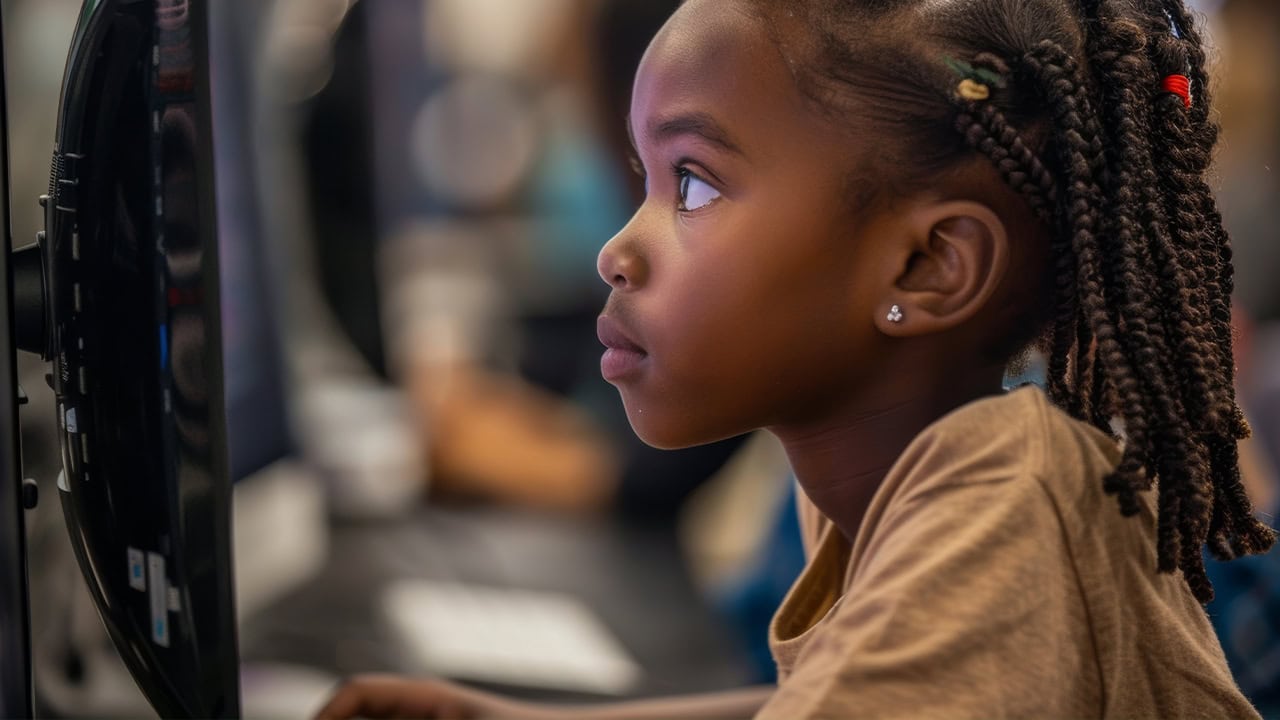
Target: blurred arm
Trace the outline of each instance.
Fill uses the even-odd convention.
[[[577,512],[599,511],[608,507],[615,495],[620,469],[617,454],[606,435],[593,425],[585,414],[571,404],[516,377],[500,375],[474,366],[456,364],[418,369],[413,376],[409,386],[431,448],[433,480],[437,490],[542,509]]]
[[[690,696],[649,699],[601,705],[554,705],[519,702],[444,681],[415,679],[384,675],[368,675],[354,678],[343,685],[316,715],[317,720],[346,720],[353,717],[376,718],[492,718],[504,720],[643,720],[719,718],[749,718],[759,710],[773,693],[774,686],[759,686]]]

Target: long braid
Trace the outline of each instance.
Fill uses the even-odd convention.
[[[1072,391],[1067,381],[1069,359],[1075,352],[1077,336],[1076,329],[1076,318],[1078,314],[1076,261],[1070,238],[1064,234],[1055,233],[1049,249],[1054,260],[1055,278],[1056,310],[1051,331],[1046,383],[1050,398],[1059,405],[1070,408],[1072,404]]]
[[[1061,46],[1044,40],[1023,57],[1023,63],[1043,90],[1054,115],[1059,163],[1064,170],[1062,184],[1068,188],[1063,197],[1067,210],[1062,235],[1071,237],[1079,274],[1078,303],[1097,346],[1095,356],[1107,373],[1118,402],[1126,410],[1123,414],[1127,439],[1121,463],[1104,481],[1104,487],[1117,496],[1126,515],[1138,512],[1135,491],[1144,484],[1143,473],[1148,444],[1147,401],[1128,354],[1120,341],[1118,312],[1110,301],[1115,284],[1104,277],[1102,247],[1098,238],[1105,200],[1098,182],[1098,170],[1104,154],[1078,65]],[[1088,349],[1076,346],[1076,364],[1085,362]],[[1092,388],[1074,386],[1073,393],[1078,397]],[[1077,399],[1072,406],[1079,407],[1082,403]]]
[[[1201,429],[1216,428],[1220,422],[1220,358],[1217,348],[1202,340],[1208,320],[1201,309],[1208,301],[1203,290],[1202,269],[1194,256],[1172,240],[1159,205],[1159,178],[1154,166],[1149,136],[1151,91],[1139,93],[1143,80],[1154,72],[1142,52],[1141,38],[1135,25],[1106,18],[1098,26],[1113,48],[1097,54],[1095,65],[1114,129],[1113,163],[1117,169],[1116,192],[1127,196],[1116,219],[1127,239],[1120,244],[1120,250],[1137,252],[1148,261],[1134,279],[1151,277],[1159,281],[1153,289],[1161,294],[1155,307],[1162,309],[1158,353],[1165,359],[1169,348],[1177,348],[1185,362],[1172,364],[1190,420]],[[1150,296],[1137,299],[1143,306],[1152,307]],[[1144,229],[1152,244],[1139,243]],[[1191,284],[1184,279],[1190,276],[1198,281]]]
[[[1084,316],[1080,315],[1077,319],[1076,334],[1076,357],[1074,365],[1075,370],[1073,384],[1075,388],[1076,402],[1080,418],[1104,428],[1106,409],[1100,398],[1102,388],[1105,383],[1104,374],[1097,372],[1097,353],[1092,329]]]
[[[1162,521],[1159,529],[1160,567],[1180,566],[1197,597],[1207,601],[1212,592],[1199,555],[1208,533],[1208,518],[1215,499],[1212,485],[1205,480],[1208,468],[1205,447],[1188,435],[1183,418],[1191,418],[1196,427],[1215,426],[1216,368],[1206,367],[1206,352],[1200,340],[1205,322],[1199,310],[1199,299],[1183,278],[1187,276],[1177,249],[1170,240],[1157,203],[1152,200],[1156,183],[1146,131],[1149,99],[1135,90],[1151,72],[1140,53],[1143,43],[1135,25],[1103,15],[1096,20],[1092,41],[1107,48],[1093,54],[1095,72],[1108,113],[1111,136],[1108,152],[1113,184],[1108,190],[1115,199],[1111,251],[1120,266],[1124,299],[1122,311],[1128,319],[1125,345],[1139,356],[1139,367],[1152,388],[1160,410],[1155,420],[1166,440],[1154,469],[1162,479]]]
[[[1215,332],[1214,321],[1222,328],[1224,315],[1229,324],[1229,299],[1214,291],[1217,284],[1207,272],[1199,248],[1210,245],[1195,237],[1210,234],[1192,230],[1204,224],[1202,215],[1166,192],[1163,211],[1155,216],[1169,218],[1167,235],[1163,223],[1153,223],[1152,245],[1163,271],[1159,274],[1165,285],[1173,287],[1167,310],[1176,302],[1177,312],[1169,312],[1182,360],[1177,366],[1185,370],[1182,386],[1187,404],[1187,424],[1203,436],[1196,444],[1199,457],[1195,465],[1206,464],[1206,471],[1188,479],[1179,491],[1184,501],[1180,516],[1183,534],[1180,564],[1198,598],[1205,602],[1213,596],[1200,554],[1215,524],[1213,518],[1223,514],[1221,485],[1236,483],[1229,475],[1238,472],[1236,458],[1230,458],[1230,470],[1224,464],[1222,437],[1231,390],[1231,374],[1222,367],[1231,363],[1229,345],[1223,350],[1223,333]],[[1183,150],[1177,147],[1190,139],[1185,132],[1173,131],[1174,146],[1161,152],[1160,142],[1171,135],[1154,132],[1158,171],[1154,172],[1174,186],[1181,175],[1164,166],[1167,160]],[[1226,308],[1212,319],[1199,308]],[[1148,206],[1159,205],[1160,198],[1152,198],[1153,189],[1146,188]],[[1183,104],[1178,98],[1169,95],[1157,102]],[[1218,488],[1210,484],[1213,477],[1218,477]],[[1228,440],[1234,452],[1234,436]],[[1236,517],[1227,526],[1236,527]]]
[[[1119,114],[1119,124],[1134,142],[1120,145],[1130,151],[1117,153],[1117,143],[1108,143],[1106,154],[1109,172],[1102,174],[1106,192],[1113,200],[1107,211],[1113,227],[1102,235],[1110,262],[1104,266],[1110,297],[1114,299],[1125,330],[1120,336],[1121,345],[1140,377],[1150,384],[1168,375],[1168,354],[1164,338],[1164,329],[1160,318],[1152,313],[1154,307],[1148,282],[1150,263],[1142,251],[1142,229],[1134,211],[1134,195],[1137,189],[1132,166],[1132,150],[1139,135],[1133,129],[1133,120],[1122,110]],[[1135,455],[1130,457],[1121,472],[1108,478],[1105,485],[1108,491],[1118,494],[1125,515],[1137,512],[1133,493],[1150,487],[1149,474],[1136,472],[1140,465],[1150,465],[1150,456],[1143,453],[1145,443],[1137,439]],[[1103,106],[1109,108],[1113,127],[1116,120],[1115,108],[1127,106],[1103,93]],[[1126,416],[1126,428],[1130,437],[1136,439],[1131,425],[1136,420]],[[1146,417],[1145,412],[1136,422],[1142,427]]]
[[[1234,288],[1231,244],[1212,193],[1205,179],[1220,129],[1210,118],[1211,93],[1203,44],[1194,19],[1180,0],[1148,0],[1148,12],[1172,25],[1169,33],[1160,33],[1152,47],[1153,62],[1162,74],[1186,73],[1190,77],[1194,100],[1189,110],[1171,94],[1157,100],[1155,138],[1167,141],[1157,157],[1163,160],[1177,160],[1176,167],[1165,166],[1160,169],[1171,173],[1172,191],[1184,205],[1197,210],[1206,222],[1195,225],[1211,236],[1194,247],[1197,267],[1205,274],[1216,343],[1227,385],[1230,420],[1234,425],[1233,434],[1240,439],[1248,435],[1247,425],[1234,402],[1234,367],[1231,356],[1230,298]]]
[[[1211,150],[1219,130],[1207,115],[1210,96],[1203,48],[1191,16],[1181,4],[1166,1],[1151,9],[1157,20],[1167,18],[1174,24],[1173,32],[1159,36],[1152,50],[1153,61],[1163,74],[1188,73],[1195,96],[1190,110],[1174,95],[1165,95],[1156,102],[1154,136],[1162,147],[1157,154],[1159,172],[1168,179],[1169,192],[1165,200],[1179,216],[1177,243],[1202,272],[1204,305],[1209,311],[1205,354],[1216,356],[1222,392],[1215,409],[1219,422],[1206,439],[1212,475],[1220,480],[1210,523],[1209,547],[1222,559],[1265,550],[1274,542],[1274,533],[1255,518],[1240,476],[1237,440],[1248,435],[1248,428],[1234,396],[1234,365],[1231,353],[1231,295],[1233,284],[1230,240],[1222,225],[1221,216],[1203,175],[1211,162]]]
[[[1232,342],[1229,299],[1233,289],[1231,245],[1222,225],[1220,213],[1202,177],[1209,160],[1209,152],[1217,138],[1218,128],[1209,118],[1210,90],[1200,37],[1194,21],[1182,4],[1166,0],[1160,6],[1185,42],[1165,41],[1159,54],[1167,64],[1181,60],[1187,67],[1195,89],[1201,100],[1188,114],[1167,99],[1162,104],[1161,118],[1167,123],[1166,137],[1194,130],[1200,153],[1184,152],[1176,157],[1183,161],[1181,171],[1173,180],[1180,181],[1186,197],[1197,199],[1200,212],[1207,218],[1212,241],[1201,246],[1199,254],[1202,267],[1212,270],[1208,286],[1219,301],[1212,305],[1218,350],[1228,352]],[[1225,474],[1228,479],[1222,494],[1225,504],[1215,508],[1215,514],[1229,517],[1216,523],[1221,529],[1211,544],[1220,559],[1266,548],[1274,541],[1274,535],[1250,515],[1248,499],[1239,475],[1238,450],[1232,440],[1248,437],[1249,428],[1234,398],[1234,365],[1229,353],[1222,362],[1232,424],[1227,437],[1212,438],[1211,445],[1215,474]],[[1183,137],[1183,147],[1190,147],[1188,139]],[[1186,128],[1187,114],[1192,128]]]
[[[1052,174],[1040,159],[1023,141],[1019,133],[995,105],[966,102],[956,117],[955,126],[971,148],[987,156],[1000,172],[1006,183],[1021,194],[1043,222],[1052,225],[1055,221],[1055,207],[1058,192]],[[1055,261],[1055,315],[1052,329],[1048,390],[1051,397],[1060,404],[1072,405],[1076,395],[1066,383],[1068,359],[1078,345],[1076,341],[1076,262],[1069,238],[1056,234],[1052,250]],[[993,70],[1004,73],[1008,72],[1007,66],[1002,63]]]

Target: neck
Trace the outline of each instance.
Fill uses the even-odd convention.
[[[809,499],[852,541],[873,496],[891,467],[912,440],[930,424],[956,408],[974,400],[1001,392],[1003,368],[983,368],[967,376],[947,377],[948,382],[931,387],[913,387],[905,383],[874,398],[862,399],[817,422],[798,427],[777,427],[770,429],[782,442],[797,478]]]

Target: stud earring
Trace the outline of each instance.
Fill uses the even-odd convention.
[[[900,323],[903,319],[904,315],[899,305],[893,304],[886,317],[888,321],[895,323]]]

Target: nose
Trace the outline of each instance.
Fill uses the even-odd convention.
[[[607,242],[598,255],[597,268],[600,277],[615,290],[636,290],[647,282],[648,264],[638,249],[630,224]]]

